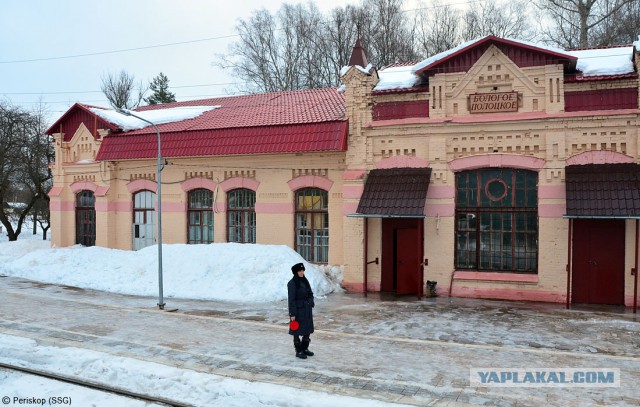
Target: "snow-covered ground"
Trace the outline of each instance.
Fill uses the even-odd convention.
[[[268,406],[294,406],[305,400],[304,405],[326,406],[330,405],[353,406],[362,405],[359,399],[262,383],[258,383],[206,374],[84,350],[72,349],[67,350],[40,345],[29,339],[0,335],[0,362],[25,365],[36,368],[46,359],[48,366],[58,373],[100,379],[101,371],[117,372],[108,381],[113,384],[134,383],[140,392],[181,400],[189,393],[189,402],[203,406],[213,399],[218,405],[231,406],[261,405]],[[317,296],[323,296],[340,289],[341,269],[329,267],[319,268],[308,263],[288,246],[227,244],[203,245],[163,245],[163,274],[166,297],[244,301],[248,302],[281,301],[287,297],[286,284],[292,275],[290,266],[299,262],[306,263],[307,275]],[[89,247],[54,248],[38,234],[34,235],[30,231],[21,233],[17,242],[8,242],[5,235],[0,241],[0,274],[42,282],[141,296],[155,296],[158,292],[157,245],[135,252]],[[0,396],[43,398],[73,395],[73,405],[115,406],[132,405],[130,400],[48,380],[0,370]],[[373,401],[370,405],[384,405]]]
[[[497,405],[639,405],[634,383],[640,380],[638,356],[640,325],[633,315],[565,310],[561,304],[539,304],[440,297],[426,299],[398,298],[372,293],[368,298],[342,292],[337,285],[342,270],[307,267],[315,291],[324,297],[316,301],[316,331],[313,346],[316,356],[306,361],[295,359],[286,329],[287,319],[284,284],[291,277],[290,265],[303,260],[291,249],[279,246],[213,244],[204,246],[164,245],[165,295],[169,306],[180,308],[176,313],[159,313],[155,307],[157,291],[156,246],[136,252],[77,247],[52,248],[36,236],[22,234],[18,242],[0,241],[0,275],[16,277],[0,278],[0,361],[109,383],[197,405],[264,405],[271,406],[386,405],[379,400],[399,400],[373,397],[393,393],[394,386],[420,391],[419,397],[401,399],[405,403],[454,405],[458,402]],[[607,389],[488,389],[469,387],[469,367],[519,368],[524,367],[620,368],[623,387]],[[0,396],[74,396],[76,400],[92,400],[92,395],[83,389],[60,390],[59,383],[34,384],[34,378],[0,371]],[[372,386],[371,394],[354,393],[353,384]],[[126,405],[119,398],[93,405]],[[282,372],[302,376],[281,376]]]

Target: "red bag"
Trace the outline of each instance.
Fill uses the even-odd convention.
[[[290,329],[294,331],[298,330],[299,326],[299,325],[298,321],[292,320],[289,325]]]

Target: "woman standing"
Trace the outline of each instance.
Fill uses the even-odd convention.
[[[310,334],[314,332],[312,309],[314,306],[314,297],[309,282],[304,275],[305,269],[303,263],[298,263],[291,267],[294,277],[287,283],[288,293],[288,304],[290,321],[297,321],[299,325],[297,330],[289,329],[289,334],[293,336],[294,345],[296,353],[296,357],[306,359],[308,355],[313,357],[314,353],[308,350],[310,342]],[[302,340],[299,338],[302,334]]]

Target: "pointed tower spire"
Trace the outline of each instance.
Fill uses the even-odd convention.
[[[358,65],[364,68],[368,65],[367,57],[363,48],[361,44],[360,38],[358,37],[355,45],[353,48],[349,63],[350,66]]]

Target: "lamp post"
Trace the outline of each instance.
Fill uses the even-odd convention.
[[[127,116],[131,116],[150,124],[155,130],[157,134],[157,180],[158,184],[157,189],[158,224],[158,271],[159,295],[158,306],[160,310],[164,310],[165,304],[163,298],[163,279],[162,256],[162,181],[161,176],[162,166],[161,143],[160,131],[154,123],[135,114],[128,110],[120,108],[116,108],[116,111]]]

